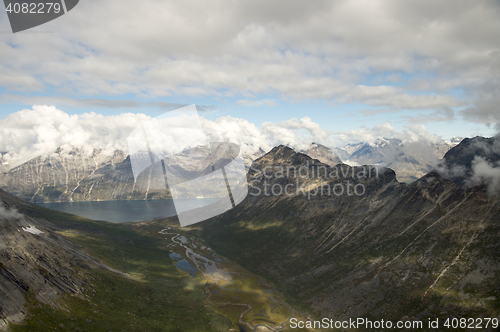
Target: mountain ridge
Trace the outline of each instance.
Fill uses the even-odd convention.
[[[125,152],[117,150],[112,153],[98,149],[91,152],[76,149],[69,151],[60,149],[47,156],[40,156],[0,174],[0,185],[9,192],[33,203],[78,201],[127,200],[164,199],[171,198],[170,190],[156,190],[151,178],[145,171],[135,181],[132,170],[129,157]],[[419,178],[432,169],[445,150],[431,154],[419,152],[415,154],[413,150],[420,151],[422,146],[415,147],[409,143],[405,145],[398,139],[380,139],[375,144],[361,143],[342,150],[338,148],[332,149],[318,143],[312,143],[306,150],[300,151],[330,166],[332,166],[346,162],[356,164],[378,164],[395,170],[399,181],[410,182]],[[178,157],[169,160],[172,165],[171,170],[180,177],[207,173],[208,167],[203,172],[191,170],[192,165],[183,163],[183,159]],[[252,154],[242,154],[247,171],[252,162],[264,154],[264,150],[260,149]],[[206,149],[192,148],[203,154],[207,154]],[[426,149],[440,149],[439,147],[425,146]],[[345,155],[344,161],[338,155]],[[411,152],[405,154],[405,149]],[[351,153],[345,154],[348,149]]]
[[[192,231],[204,239],[218,251],[237,261],[248,269],[264,275],[284,290],[290,302],[310,311],[315,317],[335,317],[339,319],[362,317],[399,320],[408,317],[419,319],[446,317],[497,317],[500,313],[497,299],[500,293],[496,280],[500,277],[500,261],[496,253],[500,253],[500,199],[487,194],[485,184],[466,188],[432,171],[411,184],[397,183],[393,170],[385,170],[378,178],[362,180],[366,188],[366,195],[317,195],[305,196],[300,193],[292,195],[249,196],[246,201],[232,210],[194,227]],[[257,174],[261,175],[270,164],[262,162],[280,160],[280,149],[274,149],[260,159],[260,165],[255,164],[248,176],[250,184]],[[297,179],[275,176],[268,178],[269,186],[277,184],[286,185]],[[286,154],[290,160],[313,161],[286,149]],[[263,189],[262,183],[253,183],[257,187]],[[339,179],[344,183],[352,178]]]

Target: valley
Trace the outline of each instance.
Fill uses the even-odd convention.
[[[500,314],[500,262],[498,258],[500,230],[500,200],[492,181],[471,185],[470,181],[478,173],[476,155],[485,165],[496,165],[500,154],[491,152],[499,144],[496,139],[475,138],[465,140],[446,154],[439,169],[410,184],[397,182],[394,170],[381,168],[371,176],[357,177],[362,166],[350,169],[346,164],[341,171],[285,146],[278,146],[254,162],[246,177],[257,187],[299,185],[310,193],[320,184],[362,186],[364,195],[250,195],[238,206],[214,218],[182,228],[177,217],[159,218],[143,222],[118,224],[91,220],[33,205],[0,190],[5,211],[2,217],[2,236],[6,244],[0,252],[0,276],[7,286],[0,291],[16,301],[2,303],[2,318],[12,331],[45,331],[46,327],[61,331],[293,331],[291,322],[326,317],[343,320],[359,318],[398,321],[452,318],[498,318]],[[283,174],[279,169],[306,169],[315,176],[296,176],[295,171]],[[465,169],[461,176],[447,177],[456,169]]]
[[[162,235],[168,235],[165,239],[169,244],[165,247],[172,251],[171,257],[179,268],[205,283],[204,291],[208,296],[206,301],[213,310],[229,318],[242,331],[288,331],[290,327],[286,327],[292,317],[302,320],[308,320],[305,316],[294,310],[286,303],[284,297],[274,285],[261,277],[247,271],[234,262],[217,254],[210,248],[205,246],[201,240],[190,235],[182,235],[176,232],[175,228],[169,227],[157,232]]]
[[[98,0],[4,0],[5,11],[0,16],[0,207],[0,332],[500,332],[500,37],[500,0],[466,1],[370,1]]]
[[[8,224],[15,227],[2,228],[2,237],[12,249],[0,248],[0,293],[3,298],[26,298],[14,304],[1,300],[2,323],[0,330],[25,331],[236,331],[289,331],[287,323],[291,317],[306,319],[304,315],[292,309],[286,302],[283,295],[273,284],[206,247],[201,240],[181,230],[176,217],[163,219],[160,225],[150,222],[120,224],[91,220],[29,204],[0,191],[3,204],[9,207],[10,214],[1,216],[2,225]],[[25,225],[26,232],[18,232],[16,224]],[[72,249],[61,247],[59,243],[71,243]],[[69,256],[75,250],[80,252],[76,258]],[[26,262],[21,266],[16,262],[21,259]],[[25,247],[19,244],[26,241]]]

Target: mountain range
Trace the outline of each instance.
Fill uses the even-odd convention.
[[[398,181],[403,182],[413,182],[431,171],[443,157],[449,149],[460,143],[461,138],[455,138],[448,142],[435,143],[423,142],[403,142],[402,140],[394,138],[390,139],[380,138],[371,143],[367,143],[349,144],[343,147],[332,150],[348,164],[365,165],[369,164],[389,167],[396,172]]]
[[[146,171],[135,181],[129,157],[125,152],[118,150],[111,153],[104,150],[89,151],[78,149],[67,151],[59,149],[52,154],[35,158],[23,164],[8,170],[0,174],[0,185],[9,192],[21,198],[34,203],[76,201],[133,200],[171,198],[169,190],[156,190],[151,178]],[[397,139],[379,139],[373,144],[363,143],[332,149],[317,143],[312,143],[309,148],[301,152],[328,165],[333,166],[344,162],[359,165],[373,164],[392,168],[396,173],[398,181],[405,182],[414,181],[433,169],[437,163],[454,143],[429,145],[430,144],[404,143]],[[177,176],[188,178],[194,176],[193,167],[207,167],[213,160],[221,162],[235,157],[227,150],[225,156],[215,150],[211,153],[209,147],[194,147],[166,161]],[[253,161],[265,153],[264,149],[258,149],[254,154],[244,153],[242,155],[247,170]],[[194,163],[192,157],[198,154],[205,157]]]
[[[498,282],[500,275],[500,189],[496,187],[491,195],[485,182],[470,187],[432,171],[411,184],[397,182],[395,172],[388,168],[380,169],[377,177],[357,177],[362,167],[336,166],[341,175],[337,178],[323,175],[334,173],[336,169],[281,145],[257,160],[248,175],[251,190],[246,202],[218,217],[193,227],[193,232],[204,239],[219,252],[238,262],[243,266],[270,279],[284,291],[290,303],[309,311],[313,317],[334,317],[341,320],[357,317],[366,317],[375,320],[413,320],[444,319],[452,317],[498,317],[500,313],[500,289]],[[444,160],[451,167],[458,165],[468,168],[469,176],[475,171],[470,168],[471,155],[479,155],[498,161],[498,154],[491,147],[498,147],[499,138],[484,139],[477,137],[463,142],[446,153]],[[345,187],[362,185],[365,190],[362,195],[344,193],[339,196],[326,190],[336,185]],[[278,169],[308,168],[311,174],[321,174],[317,177],[280,176]],[[265,194],[265,188],[288,186],[305,188],[305,192],[289,190],[289,194]],[[328,172],[317,172],[318,168],[327,166]],[[319,183],[326,188],[319,194]]]

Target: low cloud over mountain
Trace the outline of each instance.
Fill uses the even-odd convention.
[[[126,138],[139,123],[152,118],[144,114],[124,113],[107,116],[91,112],[78,115],[71,115],[53,106],[42,106],[38,105],[12,114],[0,121],[0,150],[2,154],[0,161],[4,170],[17,166],[37,156],[48,156],[59,148],[68,153],[75,148],[84,150],[90,156],[95,149],[102,149],[112,155],[116,149],[127,152]],[[307,150],[313,141],[331,148],[354,142],[362,142],[374,145],[378,138],[396,138],[406,142],[436,143],[442,141],[442,139],[426,131],[423,126],[413,126],[399,132],[388,122],[369,128],[339,132],[326,130],[308,117],[296,118],[276,123],[264,122],[260,128],[247,120],[226,116],[213,121],[202,118],[202,125],[209,139],[216,141],[225,141],[237,138],[243,141],[243,153],[254,154],[261,150],[268,151],[275,146],[283,144],[299,150]]]
[[[461,183],[466,187],[476,186],[482,184],[486,185],[490,196],[500,194],[500,136],[496,136],[491,138],[476,137],[471,139],[464,139],[462,143],[445,155],[442,163],[437,166],[437,171],[444,177],[452,180],[457,183]]]

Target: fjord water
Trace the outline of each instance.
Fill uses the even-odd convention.
[[[40,206],[56,210],[73,214],[95,220],[103,220],[118,223],[143,221],[158,218],[173,216],[180,212],[187,211],[191,209],[201,207],[216,202],[219,198],[201,198],[197,199],[193,199],[177,200],[177,204],[179,211],[176,210],[172,199],[150,200],[131,200],[109,201],[90,201],[70,202],[36,203]]]

